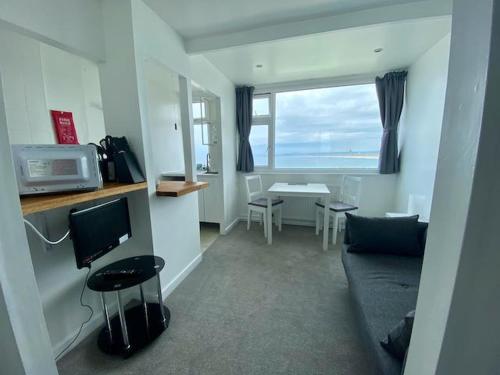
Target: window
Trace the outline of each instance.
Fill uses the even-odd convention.
[[[206,118],[205,109],[205,102],[193,102],[192,107],[193,115],[193,119],[196,124],[196,122],[200,123],[203,118]]]
[[[203,144],[202,125],[196,123],[193,128],[194,128],[194,135],[195,153],[195,157],[196,161],[197,169],[201,169],[198,165],[205,166],[206,164],[206,157],[209,152],[209,145]]]
[[[269,96],[255,96],[253,100],[253,116],[255,117],[270,116]]]
[[[205,107],[206,102],[193,102],[192,106],[193,118],[194,139],[195,151],[195,157],[197,169],[201,169],[201,168],[206,166],[206,158],[209,151],[209,147],[206,140],[208,132],[207,115]]]
[[[270,126],[272,123],[270,99],[270,95],[255,95],[253,101],[253,120],[249,139],[252,149],[254,160],[254,165],[257,167],[269,167],[270,160],[269,156],[270,147],[269,143],[270,135]]]
[[[254,166],[267,167],[269,164],[269,146],[268,125],[252,125],[251,131],[249,139],[252,149],[254,160]]]
[[[382,130],[375,84],[359,84],[361,85],[342,86],[295,91],[279,92],[264,96],[254,96],[254,117],[250,138],[256,166],[281,169],[377,169]]]

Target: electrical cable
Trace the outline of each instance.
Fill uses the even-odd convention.
[[[43,235],[32,223],[25,219],[23,219],[25,224],[29,226],[42,240],[48,244],[52,245],[56,245],[62,242],[69,236],[70,232],[70,230],[67,231],[63,237],[58,240],[54,241],[52,241],[44,237]]]
[[[92,318],[94,314],[94,310],[93,309],[90,305],[86,304],[83,303],[83,297],[87,283],[91,270],[90,266],[89,269],[86,275],[82,290],[80,296],[80,303],[81,307],[88,308],[90,311],[90,315],[87,320],[82,323],[78,331],[74,337],[71,341],[55,358],[56,361],[74,344],[80,335],[82,331],[85,324],[89,323]]]

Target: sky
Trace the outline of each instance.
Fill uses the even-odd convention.
[[[375,86],[374,84],[327,88],[278,93],[276,97],[276,159],[290,155],[317,155],[347,152],[378,152],[382,133],[382,128]],[[267,143],[265,131],[261,128],[251,134],[256,153],[262,153]]]

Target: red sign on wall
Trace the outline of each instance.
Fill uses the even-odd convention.
[[[60,144],[79,144],[74,123],[73,118],[72,112],[67,112],[61,111],[51,110],[51,115],[53,119],[55,129],[59,145]]]

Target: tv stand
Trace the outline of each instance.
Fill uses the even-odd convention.
[[[159,274],[165,264],[163,259],[157,256],[139,256],[119,260],[95,272],[89,279],[87,284],[90,289],[101,293],[101,296],[106,324],[98,336],[98,347],[105,353],[113,355],[120,355],[127,358],[153,341],[167,328],[170,320],[170,311],[163,303]],[[121,291],[134,286],[140,286],[141,303],[125,310],[122,302]],[[142,283],[154,277],[157,279],[157,295],[158,301],[155,303],[147,302],[145,298]],[[104,293],[115,292],[118,302],[118,315],[110,317],[109,310]],[[118,278],[120,271],[127,271],[127,277]],[[109,277],[111,272],[114,277]],[[138,272],[130,272],[134,270]]]
[[[108,327],[104,327],[99,334],[97,344],[101,351],[107,354],[114,355],[120,355],[127,358],[137,351],[143,348],[160,336],[166,328],[162,321],[162,317],[160,312],[158,303],[147,303],[148,315],[148,325],[146,325],[144,310],[143,305],[137,305],[129,309],[125,310],[125,319],[127,323],[128,339],[130,343],[128,349],[123,343],[123,338],[120,319],[118,315],[110,320],[111,330],[113,333],[112,339],[109,334]],[[170,312],[166,306],[162,305],[167,322],[170,318]]]

